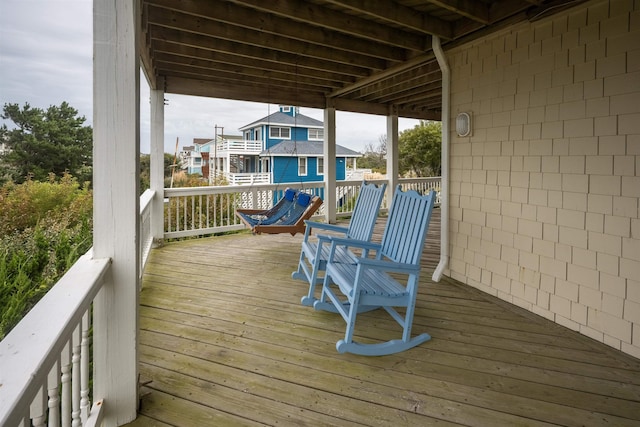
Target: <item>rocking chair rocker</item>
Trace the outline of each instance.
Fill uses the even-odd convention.
[[[425,197],[412,190],[405,192],[398,186],[395,192],[381,244],[370,243],[343,238],[330,238],[331,242],[321,297],[313,306],[317,310],[338,311],[346,322],[345,338],[337,342],[336,347],[339,353],[348,352],[363,355],[385,355],[404,351],[429,340],[431,336],[425,332],[411,339],[411,331],[418,289],[421,256],[436,196],[433,190]],[[361,343],[352,341],[357,313],[374,307],[380,307],[387,311],[395,321],[403,327],[403,338],[380,343]],[[357,247],[363,250],[376,251],[375,258],[357,257],[353,263],[344,263],[335,257],[339,246]],[[396,311],[394,307],[402,307],[406,309],[404,317]],[[406,278],[406,282],[400,283],[396,273]],[[337,295],[338,291],[344,296],[343,300]],[[387,273],[394,273],[393,277]]]

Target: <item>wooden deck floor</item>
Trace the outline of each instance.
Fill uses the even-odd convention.
[[[139,418],[129,426],[325,425],[396,426],[451,425],[488,426],[536,425],[597,426],[640,426],[640,361],[453,281],[433,283],[430,279],[438,254],[438,212],[436,208],[425,258],[413,334],[429,332],[434,339],[416,348],[393,356],[373,357],[337,354],[334,343],[344,335],[344,322],[339,315],[317,312],[298,303],[306,288],[303,283],[289,278],[297,263],[302,236],[242,234],[172,243],[153,251],[144,276],[140,313],[140,379],[151,381],[143,389]],[[379,310],[359,317],[357,332],[362,336],[390,339],[400,335],[399,327]]]

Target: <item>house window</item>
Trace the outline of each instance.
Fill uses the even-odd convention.
[[[284,113],[287,113],[291,111],[291,107],[290,106],[286,106],[282,108],[282,112]]]
[[[251,138],[251,132],[252,131],[248,130],[246,131],[245,132],[245,140],[250,140]]]
[[[261,141],[262,139],[261,132],[261,128],[257,128],[255,131],[255,140],[257,141]]]
[[[290,139],[290,128],[286,127],[271,127],[270,130],[270,138]]]
[[[308,139],[311,140],[323,140],[324,136],[324,134],[323,129],[308,129]]]
[[[306,176],[307,174],[307,158],[305,157],[299,157],[298,160],[298,175],[301,176]]]
[[[324,157],[318,157],[317,160],[317,175],[323,175],[324,173]]]

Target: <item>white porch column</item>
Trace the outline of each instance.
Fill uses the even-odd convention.
[[[155,193],[151,208],[151,231],[155,245],[162,245],[164,232],[164,90],[159,89],[155,90],[151,89],[151,106],[150,110],[151,116],[150,143],[150,184],[151,188]]]
[[[327,107],[324,111],[324,140],[323,144],[324,164],[324,188],[325,190],[324,199],[325,219],[327,223],[336,223],[336,110],[332,107]]]
[[[93,26],[94,30],[94,117],[93,121],[94,149],[94,236],[93,253],[96,258],[111,258],[112,264],[103,287],[94,301],[94,394],[94,399],[104,399],[104,426],[118,426],[135,419],[138,401],[137,388],[138,366],[137,361],[139,249],[139,60],[137,39],[139,18],[137,1],[113,0],[94,0]]]
[[[391,203],[395,189],[399,182],[399,148],[398,119],[397,111],[394,108],[387,117],[387,167],[388,189],[392,190],[387,192],[387,206],[391,207]]]

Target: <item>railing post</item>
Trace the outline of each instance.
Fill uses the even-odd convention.
[[[151,230],[154,246],[161,246],[164,238],[164,90],[160,89],[151,89],[151,103],[150,154],[150,184],[151,190],[155,192],[153,200],[151,204]]]
[[[325,218],[327,223],[336,223],[336,108],[327,106],[324,111],[324,141],[323,145],[324,159],[324,188],[325,192],[324,196]]]
[[[396,187],[399,182],[399,178],[398,174],[399,170],[399,145],[398,122],[398,116],[397,111],[393,108],[391,108],[390,113],[387,117],[387,176],[388,180],[387,195],[387,206],[391,208],[391,203]]]

